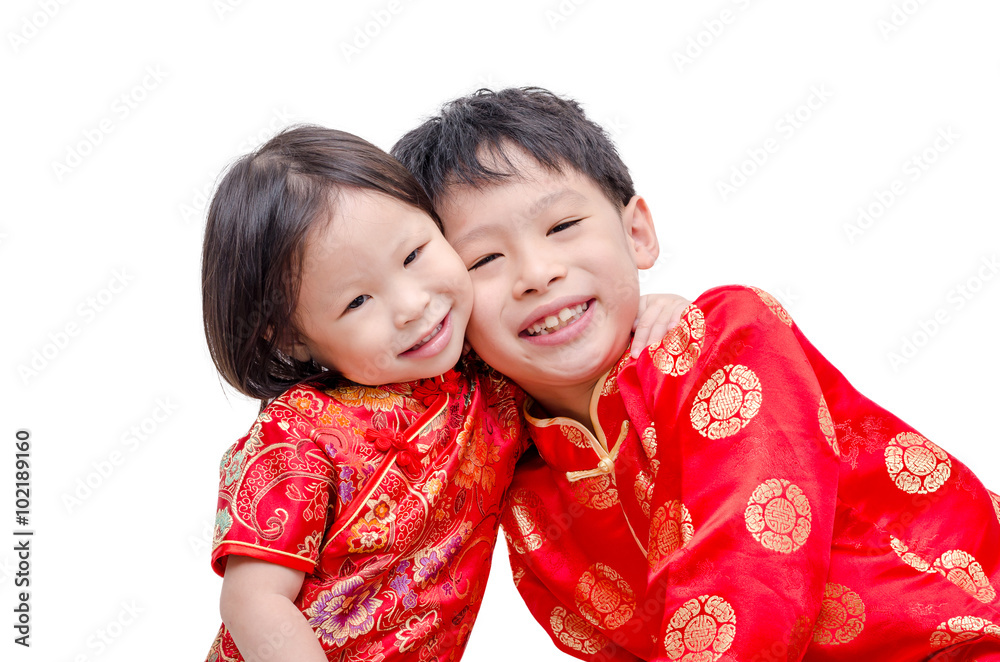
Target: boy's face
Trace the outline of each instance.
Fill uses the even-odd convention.
[[[481,358],[534,395],[554,389],[593,388],[594,382],[615,363],[627,347],[638,304],[639,291],[637,269],[651,267],[658,252],[653,224],[643,199],[636,197],[621,212],[592,180],[571,168],[551,172],[523,153],[510,151],[517,176],[488,188],[456,187],[446,193],[438,209],[448,238],[473,276],[474,305],[466,337]]]

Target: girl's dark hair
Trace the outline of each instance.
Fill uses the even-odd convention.
[[[557,171],[568,166],[588,177],[600,187],[607,198],[619,208],[626,206],[635,194],[633,182],[612,141],[601,127],[587,117],[578,103],[536,86],[495,90],[483,89],[445,104],[439,113],[405,135],[392,147],[392,152],[417,178],[436,204],[450,185],[488,186],[517,176],[507,152],[511,147],[520,148],[544,167]],[[496,163],[507,166],[498,169]]]
[[[299,126],[284,130],[255,151],[237,160],[223,176],[209,207],[202,257],[202,288],[204,329],[212,360],[226,382],[245,395],[261,400],[262,407],[293,385],[323,373],[325,368],[313,361],[301,362],[281,350],[296,334],[293,316],[297,301],[305,241],[314,224],[326,222],[332,215],[337,193],[343,189],[376,191],[421,209],[439,223],[428,198],[413,176],[395,159],[376,146],[349,133],[315,126]]]

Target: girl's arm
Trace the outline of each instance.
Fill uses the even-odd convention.
[[[651,294],[640,297],[638,314],[633,326],[634,337],[631,347],[631,356],[636,359],[644,348],[657,344],[663,339],[667,332],[677,325],[683,312],[692,302],[678,295],[668,294]]]
[[[303,662],[326,662],[327,658],[318,639],[303,614],[293,602],[301,589],[305,572],[248,557],[230,555],[227,561],[220,601],[220,611],[224,622],[244,658],[249,662],[266,659],[270,662],[288,661]]]

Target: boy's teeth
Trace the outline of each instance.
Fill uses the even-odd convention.
[[[588,303],[583,303],[576,306],[564,308],[555,315],[546,316],[543,321],[535,323],[533,326],[527,329],[528,335],[534,336],[539,335],[546,335],[562,328],[577,320],[588,308]]]

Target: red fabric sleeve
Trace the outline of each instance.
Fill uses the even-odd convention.
[[[642,393],[650,420],[643,436],[655,446],[654,466],[657,470],[651,510],[647,601],[654,601],[660,624],[651,623],[663,659],[717,659],[724,654],[735,660],[765,659],[780,649],[782,659],[797,659],[808,642],[824,596],[837,499],[839,458],[821,429],[822,389],[805,353],[788,322],[758,294],[746,288],[719,288],[703,295],[685,316],[681,331],[644,353],[633,369],[625,369],[618,382],[624,393]]]
[[[328,520],[332,522],[334,514],[327,509],[336,503],[332,493],[334,481],[333,466],[328,456],[311,438],[312,427],[300,416],[277,401],[263,412],[249,433],[226,452],[220,467],[220,489],[212,558],[213,570],[223,576],[227,555],[234,554],[251,557],[306,572],[315,566]]]

